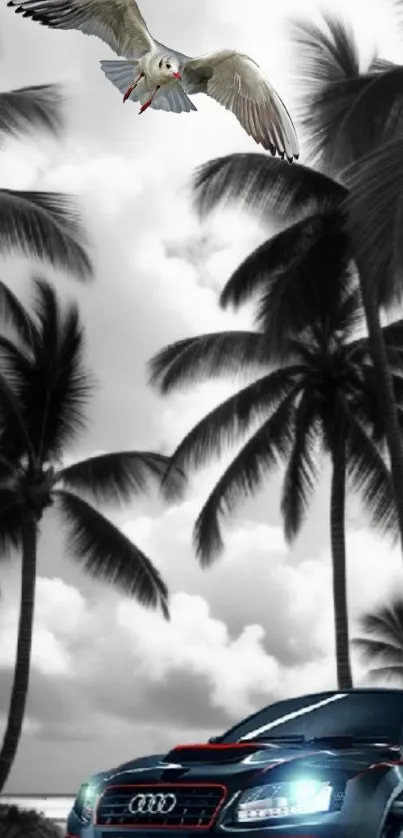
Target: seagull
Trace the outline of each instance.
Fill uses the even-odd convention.
[[[135,0],[8,0],[7,6],[14,7],[15,11],[53,29],[76,30],[100,38],[121,58],[117,60],[104,60],[99,63],[105,75],[123,94],[123,101],[132,100],[141,104],[140,113],[150,108],[180,113],[198,110],[188,96],[204,93],[233,113],[249,136],[274,156],[278,155],[290,163],[299,158],[299,144],[292,120],[284,104],[257,63],[248,56],[234,50],[221,50],[193,58],[163,45],[152,37]]]

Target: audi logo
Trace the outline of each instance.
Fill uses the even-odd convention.
[[[139,814],[167,814],[174,810],[177,803],[177,799],[175,795],[171,793],[139,793],[132,798],[128,805],[128,810],[132,815]]]

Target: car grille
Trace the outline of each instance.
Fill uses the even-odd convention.
[[[226,788],[220,785],[204,784],[166,784],[155,785],[115,786],[107,788],[99,800],[96,815],[96,826],[154,828],[184,827],[189,829],[196,828],[207,828],[211,826],[226,795]],[[170,795],[166,805],[171,811],[155,811],[157,800],[156,795]],[[146,804],[141,812],[138,803],[144,801],[145,797]],[[131,802],[133,811],[129,809]],[[134,797],[138,799],[133,804]]]

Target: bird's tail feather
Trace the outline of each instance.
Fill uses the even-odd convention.
[[[134,60],[102,60],[100,63],[101,68],[105,75],[123,95],[134,80],[136,76],[138,61]],[[149,97],[151,93],[146,87],[143,79],[130,96],[130,100],[143,104]]]

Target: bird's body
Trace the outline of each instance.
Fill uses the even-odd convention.
[[[30,17],[44,25],[58,29],[77,29],[85,34],[100,37],[121,59],[101,61],[101,67],[106,76],[124,95],[124,101],[130,99],[141,103],[141,113],[149,107],[178,113],[198,110],[189,97],[198,93],[204,93],[232,112],[249,135],[267,150],[291,161],[299,157],[299,146],[294,126],[286,107],[257,64],[248,56],[234,50],[224,50],[193,58],[165,46],[151,36],[135,0],[9,0],[8,5],[26,17]]]

